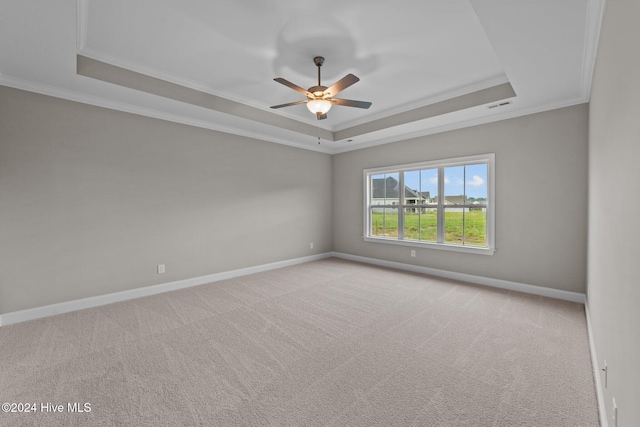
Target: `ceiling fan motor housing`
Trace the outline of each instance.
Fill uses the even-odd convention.
[[[308,89],[308,91],[312,93],[316,98],[321,97],[328,97],[331,95],[328,93],[324,94],[324,91],[328,88],[324,86],[313,86]]]

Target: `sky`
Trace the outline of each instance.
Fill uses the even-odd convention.
[[[476,165],[470,165],[450,167],[445,168],[445,195],[454,196],[466,194],[467,197],[480,198],[487,198],[487,164],[478,164]],[[428,191],[432,197],[437,196],[437,169],[427,169],[423,170],[405,172],[405,185],[412,189],[423,192]]]

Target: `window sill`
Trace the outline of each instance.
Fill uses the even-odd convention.
[[[407,240],[390,239],[379,237],[374,237],[366,236],[362,238],[368,242],[380,243],[404,246],[416,247],[420,248],[441,250],[466,253],[471,253],[485,255],[493,255],[495,252],[495,248],[464,246],[435,243],[422,242]]]

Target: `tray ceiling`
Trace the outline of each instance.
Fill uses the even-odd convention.
[[[580,103],[587,102],[602,11],[602,0],[527,1],[523,0],[342,1],[304,2],[297,0],[204,1],[200,0],[67,0],[40,3],[33,0],[6,0],[0,20],[0,84],[135,113],[325,152],[339,152]],[[323,56],[322,83],[328,86],[351,72],[362,80],[342,92],[339,97],[373,102],[370,110],[333,106],[325,120],[319,121],[302,105],[273,110],[269,106],[304,99],[303,95],[273,81],[278,76],[306,88],[318,83],[313,56]],[[490,109],[506,100],[511,103]]]

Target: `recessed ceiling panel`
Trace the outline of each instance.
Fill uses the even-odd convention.
[[[53,2],[30,0],[3,0],[0,26],[0,84],[95,105],[326,152],[340,152],[581,103],[588,100],[604,0],[393,0],[326,0],[319,2],[292,0],[61,0]],[[370,109],[333,106],[325,120],[319,120],[302,104],[275,110],[268,107],[304,99],[304,95],[272,80],[278,76],[306,89],[317,84],[317,71],[312,59],[323,55],[322,84],[328,86],[350,73],[361,79],[340,93],[340,98],[373,102]],[[93,72],[77,65],[80,57],[95,60]],[[504,107],[489,109],[491,105],[515,94]]]
[[[341,94],[344,98],[372,101],[371,111],[346,108],[329,115],[330,120],[322,124],[334,130],[365,120],[368,115],[387,115],[424,105],[432,98],[470,85],[479,85],[502,76],[507,81],[502,68],[468,0],[417,2],[413,0],[403,0],[391,2],[353,1],[302,2],[298,0],[278,1],[222,1],[208,2],[197,0],[111,0],[107,2],[90,0],[88,4],[85,43],[82,53],[154,76],[190,85],[214,94],[261,108],[298,100],[300,96],[273,82],[273,78],[282,77],[305,88],[317,85],[317,73],[312,57],[323,56],[326,60],[322,68],[323,85],[328,86],[350,72],[362,80]],[[314,118],[302,104],[276,113],[317,124]]]

